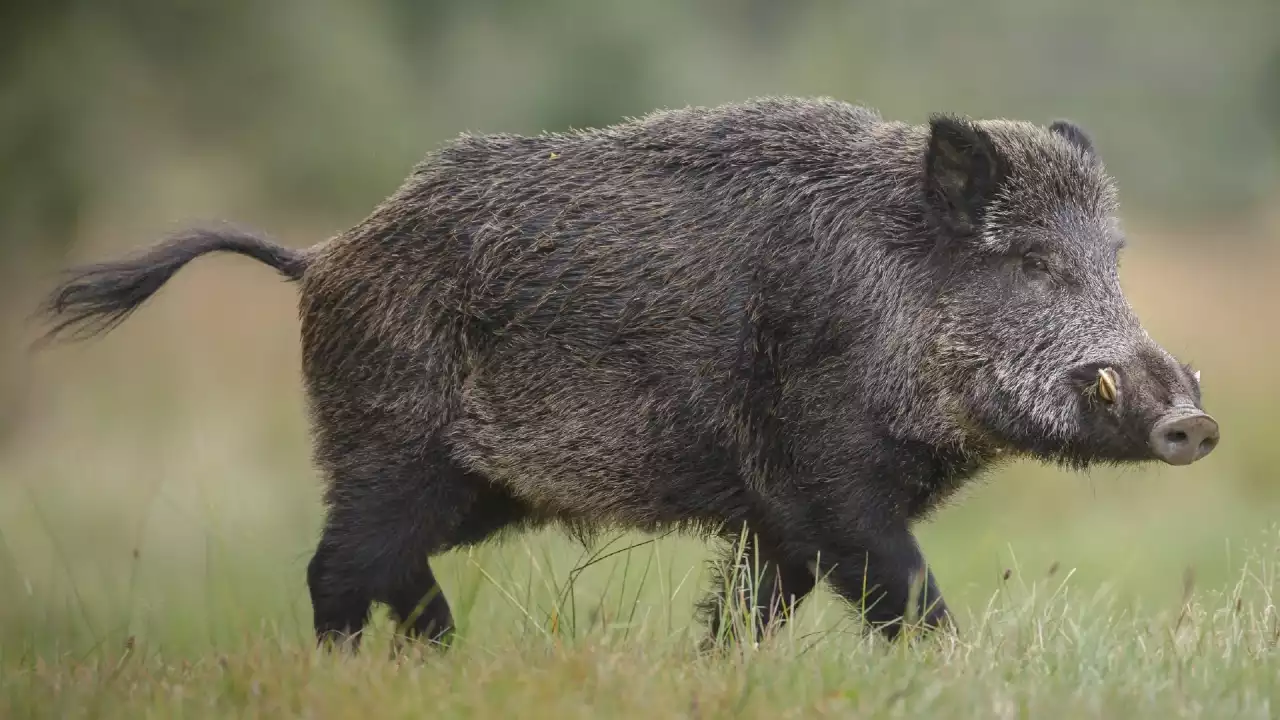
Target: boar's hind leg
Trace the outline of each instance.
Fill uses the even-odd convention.
[[[322,645],[348,643],[354,648],[358,647],[360,634],[367,620],[372,601],[367,590],[351,578],[351,573],[344,565],[350,565],[349,552],[344,551],[341,530],[336,531],[327,527],[307,568],[307,580],[311,596],[316,637]]]
[[[398,582],[388,587],[384,601],[389,605],[402,633],[410,638],[443,644],[447,643],[453,630],[453,616],[424,554],[420,567],[401,576]],[[467,489],[473,491],[469,508],[459,514],[456,523],[442,545],[426,552],[433,553],[482,542],[504,528],[519,524],[529,516],[527,507],[508,493],[471,473],[463,472]]]
[[[769,536],[749,532],[745,536],[731,535],[725,569],[720,572],[719,585],[702,604],[701,609],[707,618],[709,635],[703,647],[711,647],[723,641],[739,642],[753,634],[757,640],[778,629],[785,623],[815,586],[815,576],[807,565],[785,555]]]
[[[403,633],[430,642],[446,642],[452,634],[455,621],[429,563],[429,557],[458,546],[479,542],[506,526],[523,519],[524,507],[484,479],[457,466],[440,446],[399,462],[386,459],[393,456],[364,451],[330,463],[330,487],[326,497],[328,511],[323,535],[307,570],[318,642],[345,641],[356,648],[373,602],[388,604]]]

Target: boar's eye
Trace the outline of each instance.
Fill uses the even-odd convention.
[[[1032,275],[1044,275],[1048,273],[1048,265],[1044,258],[1035,253],[1026,253],[1022,259],[1023,270]]]

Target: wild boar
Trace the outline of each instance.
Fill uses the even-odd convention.
[[[588,528],[700,527],[714,537],[749,536],[746,550],[762,564],[753,622],[760,632],[777,627],[814,586],[816,558],[838,594],[862,607],[867,623],[896,638],[909,618],[937,628],[951,619],[911,529],[962,485],[1007,458],[1030,457],[1079,469],[1095,463],[1194,463],[1219,442],[1218,424],[1201,409],[1199,375],[1149,338],[1120,289],[1117,191],[1088,135],[1078,126],[936,115],[920,126],[885,120],[874,111],[829,99],[767,98],[719,107],[666,110],[606,128],[535,136],[462,136],[427,155],[398,190],[355,227],[305,250],[287,249],[246,230],[193,229],[132,258],[75,269],[47,301],[53,334],[93,335],[123,321],[187,262],[207,252],[228,251],[258,259],[298,284],[304,381],[313,418],[316,460],[326,479],[327,521],[307,573],[317,638],[359,637],[373,602],[387,603],[408,635],[445,642],[455,623],[428,561],[435,554],[484,540],[503,530],[556,522]],[[706,602],[713,632],[721,627],[727,584]]]

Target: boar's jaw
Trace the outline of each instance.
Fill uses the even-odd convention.
[[[1146,346],[1131,359],[1120,362],[1097,362],[1074,368],[1070,374],[1071,382],[1081,398],[1083,415],[1079,448],[1071,454],[1079,456],[1076,464],[1086,464],[1098,460],[1105,462],[1158,461],[1177,466],[1193,464],[1211,453],[1221,439],[1218,422],[1200,407],[1199,372],[1179,363],[1158,347]]]

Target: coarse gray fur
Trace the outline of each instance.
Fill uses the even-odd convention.
[[[731,538],[747,529],[747,550],[760,565],[757,630],[773,628],[813,587],[815,558],[837,591],[892,637],[911,615],[936,628],[950,619],[910,529],[962,485],[1005,458],[1028,456],[1073,467],[1152,460],[1151,428],[1174,411],[1199,410],[1199,381],[1146,334],[1120,289],[1116,191],[1087,135],[1078,126],[936,116],[923,126],[887,121],[871,110],[828,99],[767,98],[733,105],[665,111],[602,129],[536,136],[463,136],[427,156],[397,191],[354,228],[304,251],[290,251],[235,229],[198,231],[138,258],[80,269],[52,296],[48,309],[68,326],[122,320],[190,258],[217,249],[252,255],[299,282],[303,371],[314,424],[317,462],[326,475],[327,524],[308,572],[318,637],[359,634],[373,601],[388,603],[410,632],[443,640],[454,625],[427,558],[511,529],[558,521],[581,529],[697,526]],[[714,633],[723,628],[728,578],[705,606]],[[1118,398],[1104,403],[1093,390],[1102,367],[1118,373]]]

